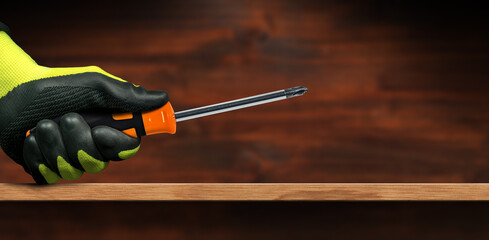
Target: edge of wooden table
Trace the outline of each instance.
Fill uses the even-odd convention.
[[[215,201],[239,201],[246,200],[258,201],[281,200],[306,200],[313,201],[336,200],[413,200],[489,200],[489,183],[483,183],[92,183],[58,184],[46,186],[39,186],[32,184],[0,183],[0,201],[42,201],[51,200],[74,201]]]

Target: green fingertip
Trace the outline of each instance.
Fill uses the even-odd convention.
[[[84,169],[87,173],[97,173],[103,170],[107,167],[109,162],[105,162],[97,159],[91,156],[82,150],[79,150],[77,156],[78,154],[78,159],[80,163]]]
[[[58,169],[60,173],[62,178],[68,180],[75,180],[79,178],[83,175],[83,171],[80,170],[75,168],[68,163],[63,157],[59,156],[57,158],[57,163]]]
[[[39,164],[38,168],[39,172],[40,172],[47,182],[48,184],[52,184],[55,183],[60,180],[60,177],[54,172],[45,165],[43,164]]]
[[[132,149],[119,152],[118,156],[119,156],[120,159],[127,159],[135,155],[138,151],[140,147],[140,146],[139,144],[136,148]]]

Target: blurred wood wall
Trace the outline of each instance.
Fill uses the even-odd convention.
[[[64,1],[20,3],[0,9],[1,20],[11,27],[14,40],[43,66],[74,66],[97,65],[118,76],[151,89],[163,89],[168,91],[175,109],[180,110],[299,85],[307,86],[311,90],[302,97],[245,110],[179,123],[176,134],[144,137],[141,151],[131,160],[112,164],[101,174],[84,176],[79,182],[489,182],[489,54],[487,16],[475,3],[462,5],[449,1],[443,4],[390,1],[141,1],[105,1],[76,4]],[[0,182],[31,182],[19,167],[2,155],[0,162]]]
[[[75,182],[489,182],[489,35],[486,8],[477,3],[409,1],[224,1],[143,1],[18,1],[0,6],[0,20],[11,27],[14,40],[40,64],[53,67],[97,65],[111,73],[150,89],[168,90],[175,109],[180,110],[299,85],[307,86],[311,90],[302,97],[245,110],[179,123],[176,135],[145,136],[140,152],[130,160],[110,164],[104,172],[94,175],[88,174]],[[297,230],[310,238],[336,237],[346,239],[358,237],[412,239],[419,238],[424,231],[444,239],[460,239],[464,230],[483,235],[478,225],[464,225],[463,219],[485,219],[476,213],[481,205],[463,206],[454,210],[454,219],[446,215],[455,205],[420,204],[361,206],[352,203],[339,207],[325,203],[318,208],[293,204],[276,208],[257,208],[251,203],[243,205],[214,205],[212,218],[205,203],[185,205],[154,205],[153,209],[139,202],[126,211],[150,219],[141,225],[125,224],[96,228],[88,224],[94,216],[110,214],[116,219],[131,218],[122,214],[127,206],[108,207],[104,205],[2,204],[2,226],[13,231],[6,237],[21,236],[23,221],[39,208],[47,209],[31,221],[35,235],[65,240],[70,230],[80,237],[95,236],[105,230],[106,238],[133,239],[139,228],[170,239],[198,238],[203,239],[228,239],[237,233],[245,240],[256,229],[259,236],[269,239],[303,238],[292,231]],[[31,182],[30,177],[5,156],[0,155],[0,182]],[[79,218],[60,215],[42,218],[57,211],[68,212],[71,206],[83,212]],[[51,223],[61,224],[59,216],[67,230],[56,233]],[[207,220],[223,228],[197,224]],[[291,215],[276,215],[292,208]],[[162,214],[146,216],[153,210]],[[106,219],[112,221],[127,223],[132,221]],[[426,211],[434,216],[426,220]],[[297,229],[297,219],[304,219]],[[262,218],[261,213],[272,216]]]

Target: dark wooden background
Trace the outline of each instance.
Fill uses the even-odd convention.
[[[21,1],[0,7],[0,20],[11,27],[14,40],[40,64],[48,66],[73,66],[96,65],[120,77],[150,89],[168,90],[175,109],[180,110],[298,85],[306,86],[311,90],[302,97],[245,110],[179,123],[176,134],[144,137],[140,152],[130,160],[110,164],[104,172],[94,175],[87,174],[75,182],[489,182],[489,38],[487,9],[477,3],[464,3],[457,1],[422,2],[384,1],[171,1],[86,1],[75,4],[68,1]],[[385,224],[387,236],[401,229],[406,239],[414,239],[415,223],[432,204],[409,205],[409,210],[402,204],[379,204],[372,210],[358,210],[364,214],[391,212],[407,219],[389,226],[390,218],[374,218],[364,220]],[[0,182],[32,182],[29,176],[2,153],[0,161]],[[186,215],[171,214],[178,224],[194,223],[207,216],[206,203],[195,203]],[[311,231],[314,236],[333,236],[355,238],[350,232],[365,226],[362,220],[338,226],[339,232]],[[245,208],[238,216],[253,211],[255,205],[213,204],[219,216],[237,218],[230,209]],[[166,238],[181,239],[185,236],[207,235],[206,228],[195,228],[190,234],[180,227]],[[322,214],[345,214],[333,204],[313,215],[315,221],[320,221]],[[103,205],[88,205],[80,208],[91,213],[102,212]],[[258,226],[248,228],[235,221],[235,231],[248,232]],[[230,229],[221,234],[211,235],[213,239],[229,239]],[[54,212],[68,210],[69,206],[58,209],[56,204],[46,204]],[[436,207],[441,212],[454,208],[449,203]],[[157,233],[166,232],[152,224],[147,230]],[[257,221],[276,229],[284,228],[279,224]],[[303,218],[299,210],[294,210],[290,218]],[[452,230],[451,235],[440,235],[450,239],[463,231]],[[320,225],[302,225],[304,232]],[[112,207],[110,213],[123,211],[123,207]],[[266,239],[280,238],[277,230]],[[372,231],[377,239],[385,233]],[[230,227],[228,221],[216,221]],[[187,209],[185,203],[176,209]],[[150,209],[137,205],[134,209]],[[122,225],[136,230],[140,227]],[[11,213],[13,219],[23,219]]]

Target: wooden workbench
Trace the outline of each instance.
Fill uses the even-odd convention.
[[[97,183],[65,184],[57,184],[49,186],[39,186],[31,184],[14,184],[2,183],[0,187],[0,200],[4,201],[29,200],[76,200],[100,200],[104,201],[147,200],[160,200],[164,201],[181,200],[185,201],[190,200],[296,200],[308,200],[312,201],[323,200],[489,200],[489,184],[470,184],[466,183],[452,184],[415,183],[411,184],[381,183],[300,183],[264,183],[256,184],[244,183],[240,184],[220,183],[113,183],[101,184]]]

